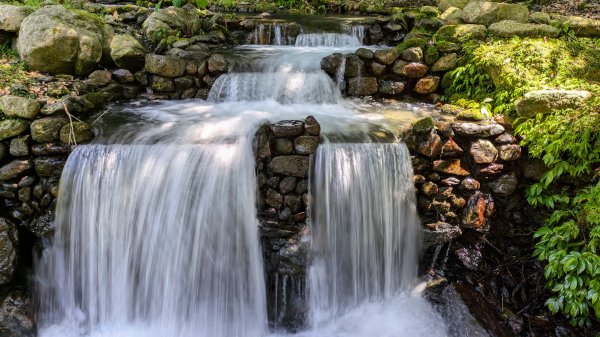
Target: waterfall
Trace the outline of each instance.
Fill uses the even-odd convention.
[[[317,47],[321,46],[324,47],[359,47],[362,45],[362,41],[361,41],[354,35],[335,33],[311,33],[305,34],[303,33],[298,35],[295,46],[300,47]]]
[[[353,25],[351,28],[351,34],[356,37],[361,44],[364,42],[365,36],[365,27],[361,25]]]

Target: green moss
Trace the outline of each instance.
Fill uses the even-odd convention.
[[[429,65],[430,65],[436,62],[440,57],[440,55],[438,49],[434,46],[427,46],[425,50],[425,56],[424,54],[425,63]]]
[[[472,121],[481,121],[485,119],[485,117],[481,112],[480,110],[476,109],[467,109],[469,110],[464,110],[458,113],[457,118],[457,119],[461,120]]]
[[[418,121],[413,124],[413,131],[417,133],[425,133],[431,131],[434,127],[434,123],[431,117],[427,117]]]
[[[434,41],[445,41],[457,43],[463,43],[472,40],[481,40],[485,38],[486,32],[486,27],[482,25],[466,24],[461,24],[459,25],[446,25],[441,27],[434,36]]]
[[[428,46],[427,40],[426,40],[422,38],[415,38],[413,39],[405,40],[396,47],[399,53],[406,49],[414,47],[421,47],[419,48],[424,49]]]

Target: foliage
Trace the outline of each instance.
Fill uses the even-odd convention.
[[[594,98],[586,108],[579,111],[571,110],[556,111],[549,115],[540,115],[520,123],[515,131],[523,137],[522,145],[527,145],[531,156],[542,159],[548,168],[540,181],[530,186],[527,192],[528,201],[531,205],[548,208],[552,213],[535,235],[538,240],[534,255],[546,263],[544,275],[553,294],[546,303],[552,313],[561,312],[571,319],[572,324],[583,326],[590,323],[590,317],[600,318],[600,252],[598,248],[600,244],[600,170],[600,98]],[[564,186],[566,181],[572,184],[570,188]]]
[[[18,54],[16,51],[5,46],[0,46],[0,92],[10,86],[18,83],[27,84],[30,80],[28,76],[27,76],[25,63],[18,59]]]

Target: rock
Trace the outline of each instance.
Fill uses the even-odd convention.
[[[421,154],[431,158],[438,157],[441,152],[443,144],[439,135],[435,132],[431,132],[425,139],[418,143],[417,152]]]
[[[460,187],[465,190],[469,190],[472,191],[480,189],[480,183],[476,180],[472,178],[468,177],[469,178],[465,178],[460,184]]]
[[[302,198],[298,196],[286,195],[284,198],[284,205],[290,207],[290,209],[294,212],[295,212],[299,211],[302,204]]]
[[[35,119],[39,113],[41,107],[39,102],[34,99],[8,95],[0,97],[0,111],[5,115],[11,117],[16,117],[28,119]]]
[[[525,164],[523,174],[526,178],[535,180],[539,181],[548,170],[548,168],[541,159],[528,159]]]
[[[283,205],[283,196],[276,191],[274,190],[269,188],[266,193],[266,199],[265,197],[266,204],[277,209],[280,209]]]
[[[34,159],[34,163],[35,169],[38,174],[43,177],[60,176],[60,175],[65,164],[65,160],[61,158],[49,157],[39,157]]]
[[[33,316],[34,309],[29,298],[19,292],[13,292],[8,294],[0,305],[0,334],[4,337],[33,337],[37,336]]]
[[[435,171],[453,175],[466,176],[470,174],[469,172],[461,167],[461,161],[458,159],[453,159],[449,160],[435,160],[433,163],[433,170]]]
[[[431,117],[425,117],[414,123],[412,128],[415,133],[420,133],[422,134],[430,132],[434,129],[435,126]]]
[[[5,218],[0,218],[0,286],[3,286],[11,280],[14,272],[17,255],[17,234],[16,227]]]
[[[390,49],[380,49],[375,51],[374,53],[374,57],[377,62],[382,64],[389,65],[394,63],[398,57],[399,56],[399,52],[394,48]]]
[[[478,140],[472,143],[470,147],[469,152],[473,158],[474,162],[480,164],[486,164],[494,162],[498,156],[498,151],[490,141],[482,139],[478,139]]]
[[[504,127],[498,124],[479,124],[467,122],[456,122],[451,124],[452,127],[455,133],[459,135],[472,137],[485,138],[498,135],[505,131]]]
[[[465,268],[469,270],[476,271],[480,264],[483,257],[480,249],[472,249],[464,247],[455,250],[454,252],[457,258]]]
[[[18,33],[23,20],[35,10],[30,7],[24,6],[4,5],[0,5],[0,31],[4,31],[14,33]]]
[[[307,155],[315,152],[319,143],[319,137],[313,136],[298,136],[294,141],[294,148],[297,154],[303,154]]]
[[[165,77],[178,77],[182,76],[185,72],[185,63],[179,59],[174,57],[152,54],[147,54],[145,58],[145,71],[149,73],[154,74]]]
[[[280,153],[283,154],[289,154],[293,153],[294,149],[294,145],[292,141],[288,139],[282,138],[277,138],[275,141],[275,150]]]
[[[336,76],[341,65],[344,61],[344,55],[340,53],[335,53],[333,54],[328,56],[322,59],[320,63],[321,69],[323,70],[330,75],[335,76]]]
[[[308,191],[308,181],[305,179],[303,179],[299,181],[296,187],[296,193],[300,194],[305,193]]]
[[[112,74],[110,71],[102,70],[96,70],[89,75],[87,80],[84,82],[89,86],[95,88],[104,86],[110,83],[112,79]]]
[[[445,244],[446,243],[457,238],[463,234],[459,227],[441,221],[435,223],[427,224],[425,229],[423,230],[424,234],[423,240],[425,247]]]
[[[468,4],[470,0],[440,0],[438,3],[438,7],[441,11],[445,11],[452,7],[462,9]]]
[[[508,174],[502,176],[496,180],[492,182],[488,183],[488,185],[494,193],[506,196],[513,194],[517,188],[518,182],[517,177],[513,174]]]
[[[308,174],[309,160],[308,156],[291,155],[289,156],[279,156],[275,157],[270,161],[269,165],[269,169],[273,172],[279,174],[287,175],[297,177],[306,177]]]
[[[376,62],[372,62],[370,65],[370,69],[372,74],[376,76],[381,76],[385,73],[386,69],[386,66],[378,63]]]
[[[510,144],[515,143],[518,141],[517,140],[514,136],[509,133],[505,132],[494,139],[494,142],[497,144]]]
[[[0,121],[0,140],[7,139],[19,135],[28,129],[29,123],[16,119],[7,119]]]
[[[449,139],[443,146],[441,152],[441,156],[444,157],[452,157],[461,155],[463,153],[463,149],[452,139]]]
[[[398,81],[382,80],[379,83],[379,91],[381,94],[390,95],[397,95],[403,93],[405,89],[405,84],[406,83]]]
[[[441,20],[447,24],[461,24],[465,22],[462,18],[462,10],[459,8],[455,7],[451,7],[447,9],[439,16],[440,20]]]
[[[314,136],[319,136],[320,134],[320,125],[316,119],[312,116],[308,116],[305,120],[305,124],[304,127],[307,134]]]
[[[408,48],[401,52],[400,57],[404,60],[410,62],[419,62],[423,60],[423,52],[421,48],[419,47],[411,47],[413,48]]]
[[[355,96],[365,96],[372,95],[378,92],[378,80],[374,77],[355,77],[348,80],[348,95]]]
[[[69,95],[70,91],[67,87],[67,86],[62,83],[58,82],[50,82],[52,83],[48,83],[47,88],[46,94],[49,96],[54,97],[60,97],[65,95]]]
[[[181,77],[175,78],[173,82],[174,82],[175,88],[177,92],[181,92],[194,86],[194,78],[191,76],[183,76],[185,77]]]
[[[541,12],[532,12],[534,13],[530,13],[529,20],[530,22],[544,24],[551,24],[552,20],[550,15],[549,13]]]
[[[279,190],[283,193],[286,194],[291,192],[295,190],[297,183],[297,178],[291,177],[286,177],[280,182],[279,186]]]
[[[197,11],[174,7],[166,7],[153,12],[143,23],[142,28],[143,32],[147,39],[157,45],[161,40],[171,36],[196,36],[201,30],[201,26],[202,22]]]
[[[405,76],[411,78],[421,78],[425,76],[429,70],[429,67],[424,64],[420,63],[413,62],[406,65],[402,68],[400,75]]]
[[[421,190],[424,194],[428,196],[432,196],[438,193],[439,189],[438,187],[435,183],[431,182],[426,182],[421,186]]]
[[[416,93],[423,94],[427,94],[436,92],[440,82],[440,77],[434,76],[428,76],[418,80],[416,84],[414,89]]]
[[[438,60],[435,62],[431,68],[431,71],[436,72],[444,72],[452,70],[457,66],[458,61],[459,57],[457,53],[451,53],[443,56]]]
[[[59,139],[61,129],[64,125],[68,123],[68,119],[64,117],[60,116],[61,117],[47,117],[36,120],[32,122],[30,127],[32,139],[37,142],[43,143],[47,142],[51,142]]]
[[[111,51],[110,55],[112,59],[118,67],[133,71],[139,70],[143,68],[147,51],[136,38],[128,34],[124,34],[120,35],[116,35],[112,40],[110,44]]]
[[[564,24],[566,23],[570,29],[574,31],[577,36],[588,37],[600,37],[600,20],[596,19],[574,16],[558,16],[557,19],[560,23]]]
[[[374,53],[372,50],[365,48],[359,48],[359,49],[355,51],[355,54],[359,56],[361,59],[368,60],[372,60],[374,57]]]
[[[560,30],[558,28],[544,24],[537,24],[523,23],[510,20],[504,20],[490,25],[489,29],[489,33],[494,36],[505,38],[516,37],[514,36],[523,37],[556,37],[560,34]]]
[[[478,231],[486,231],[489,217],[493,214],[494,208],[494,202],[491,195],[482,193],[480,191],[476,191],[469,199],[463,213],[462,226],[466,228],[474,229]]]
[[[132,72],[126,69],[119,69],[112,72],[112,76],[114,77],[116,81],[122,84],[125,84],[134,82],[136,80]]]
[[[11,141],[9,151],[11,155],[17,157],[21,156],[25,156],[29,154],[29,136],[23,136],[25,137],[21,137],[13,138]]]
[[[529,11],[526,5],[504,3],[480,1],[474,1],[467,4],[463,9],[462,19],[468,23],[489,26],[493,23],[505,20],[512,20],[517,22],[526,23],[529,17]]]
[[[31,168],[30,162],[27,160],[13,160],[13,161],[0,167],[0,180],[6,180],[15,178],[22,174]]]
[[[481,40],[485,38],[487,28],[483,25],[467,24],[458,24],[456,25],[447,25],[443,26],[438,30],[434,36],[434,41],[445,41],[449,42],[460,43],[465,42],[471,40]],[[440,51],[444,51],[441,48]]]
[[[35,235],[37,238],[42,239],[51,237],[55,230],[55,226],[54,215],[53,213],[46,213],[42,215],[37,217],[36,217],[31,221],[27,227],[31,233]],[[50,194],[46,194],[42,199],[46,198]]]
[[[498,147],[499,156],[501,160],[506,161],[514,161],[518,160],[521,156],[521,148],[519,145],[515,144],[506,144]]]
[[[441,183],[446,186],[454,186],[458,185],[461,181],[457,178],[453,177],[451,177],[441,180]]]
[[[276,137],[293,137],[301,135],[304,131],[304,124],[299,121],[292,121],[284,120],[270,125],[271,131]]]
[[[55,74],[72,74],[82,76],[89,74],[95,68],[102,57],[108,58],[110,51],[110,42],[114,34],[112,28],[104,23],[98,18],[86,12],[70,11],[59,5],[44,6],[30,15],[23,20],[17,42],[17,47],[21,59],[34,69]]]
[[[208,60],[208,69],[210,73],[214,74],[218,74],[226,72],[228,69],[228,62],[226,58],[222,55],[220,54],[212,54]]]
[[[567,108],[575,109],[580,107],[593,96],[589,92],[582,90],[557,90],[538,90],[529,92],[524,95],[524,97],[516,101],[515,104],[517,112],[520,116],[528,117],[532,117],[539,113],[543,114],[547,114],[553,111],[551,110],[569,109]]]
[[[477,174],[480,175],[495,175],[502,172],[504,168],[504,165],[499,163],[493,163],[482,167],[478,168]]]
[[[88,141],[93,138],[93,134],[91,130],[90,125],[84,122],[80,121],[74,121],[73,123],[67,124],[62,127],[60,131],[60,139],[62,143],[69,144],[79,144]]]

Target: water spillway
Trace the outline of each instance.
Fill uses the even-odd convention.
[[[277,336],[290,334],[269,328],[266,278],[259,237],[254,158],[252,143],[256,129],[263,123],[314,115],[322,126],[322,133],[344,143],[324,143],[313,159],[314,170],[311,175],[310,260],[304,285],[296,295],[307,297],[306,326],[295,335],[316,337],[337,336],[445,336],[441,319],[421,297],[409,291],[415,285],[419,235],[409,157],[405,144],[358,143],[346,134],[364,135],[361,140],[369,141],[369,131],[382,120],[374,113],[362,113],[355,103],[343,99],[337,84],[318,67],[321,58],[334,52],[354,51],[361,42],[354,34],[299,34],[293,46],[241,46],[235,51],[247,56],[246,65],[235,66],[215,83],[207,101],[178,101],[126,106],[114,113],[129,122],[104,128],[96,144],[79,146],[70,156],[61,179],[61,193],[56,212],[56,232],[37,264],[36,283],[39,306],[39,335],[45,337],[184,337]],[[281,284],[293,286],[286,275],[281,275]]]

